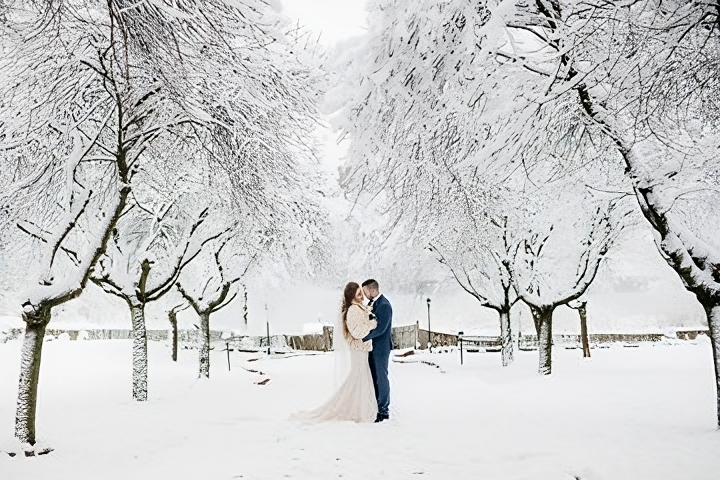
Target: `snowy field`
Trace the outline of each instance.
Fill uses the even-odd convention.
[[[142,404],[131,402],[131,342],[118,340],[82,342],[56,341],[45,344],[39,391],[38,429],[40,442],[56,449],[51,454],[36,458],[0,456],[1,480],[28,479],[375,479],[571,479],[717,479],[720,468],[720,432],[715,430],[710,347],[704,344],[664,345],[594,349],[591,362],[580,360],[581,351],[557,349],[553,376],[544,379],[536,375],[536,352],[521,352],[512,368],[502,369],[498,354],[466,353],[466,364],[460,367],[456,353],[409,356],[404,361],[429,360],[442,368],[421,363],[391,364],[392,418],[387,423],[360,425],[345,423],[302,425],[287,419],[292,412],[319,404],[332,390],[333,354],[267,357],[233,352],[231,373],[227,371],[225,352],[213,350],[211,380],[197,381],[195,351],[181,350],[178,364],[173,364],[165,344],[150,342],[150,401]],[[12,435],[20,343],[15,341],[0,346],[0,451],[15,447]],[[255,383],[270,377],[264,386]]]

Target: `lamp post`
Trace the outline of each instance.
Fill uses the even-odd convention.
[[[458,333],[458,337],[460,350],[460,357],[461,365],[463,365],[463,336],[464,332],[463,331],[459,331]]]
[[[430,313],[430,309],[431,299],[427,298],[428,320],[428,344],[429,352],[432,353],[432,339],[431,326]]]
[[[270,341],[271,341],[270,337],[269,322],[269,315],[268,306],[266,302],[265,306],[266,314],[266,327],[267,341],[267,345],[268,349],[267,350],[267,354],[270,355],[271,353],[271,346]]]
[[[230,349],[229,345],[230,341],[229,340],[225,342],[226,344],[227,359],[228,365],[228,370],[231,371],[230,357],[229,353],[234,350],[232,349]]]

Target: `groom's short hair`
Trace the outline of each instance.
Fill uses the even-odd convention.
[[[372,290],[380,291],[379,290],[379,284],[376,280],[372,279],[368,279],[362,283],[362,287],[366,287]]]

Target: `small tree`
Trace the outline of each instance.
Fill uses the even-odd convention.
[[[147,401],[147,336],[145,320],[145,309],[147,304],[158,300],[164,296],[173,286],[186,266],[199,255],[204,245],[221,236],[224,232],[202,235],[200,228],[207,218],[208,209],[203,210],[193,224],[174,243],[169,235],[159,235],[167,227],[162,224],[167,220],[169,208],[163,208],[152,217],[149,228],[140,228],[138,233],[132,217],[116,230],[106,254],[100,261],[98,270],[91,279],[105,291],[124,300],[129,307],[133,332],[133,399],[140,401]],[[157,270],[161,271],[155,275],[150,274]]]
[[[224,308],[234,300],[239,292],[238,284],[256,258],[256,255],[246,257],[244,261],[240,255],[223,256],[223,251],[232,240],[228,236],[225,239],[217,241],[214,249],[212,267],[204,269],[205,275],[194,276],[193,289],[183,287],[182,283],[177,282],[177,289],[183,297],[192,307],[200,318],[199,367],[199,378],[210,378],[210,315]],[[199,288],[198,279],[202,279],[202,288]],[[228,273],[228,267],[232,267],[232,273]]]
[[[244,282],[239,285],[243,292],[243,322],[245,327],[247,328],[248,324],[248,291],[247,286]]]
[[[515,287],[521,300],[527,304],[531,311],[538,340],[539,362],[539,374],[548,375],[552,372],[552,322],[554,310],[561,305],[565,305],[580,298],[592,283],[601,264],[620,230],[617,219],[612,218],[614,207],[611,203],[607,210],[599,209],[590,218],[582,219],[575,225],[558,222],[563,227],[559,231],[551,226],[542,233],[536,232],[529,235],[519,246],[515,260],[510,266]],[[579,244],[579,256],[573,259],[568,243],[573,241],[572,231],[581,236]],[[576,265],[571,275],[563,275],[572,264]]]
[[[485,223],[477,224],[469,231],[458,231],[450,225],[451,234],[438,238],[437,243],[431,243],[429,249],[436,253],[438,260],[450,270],[457,283],[468,293],[478,300],[483,307],[490,308],[498,313],[501,335],[502,348],[501,352],[502,366],[508,366],[514,359],[514,347],[515,339],[513,335],[510,320],[510,310],[519,299],[515,292],[510,265],[513,259],[515,249],[508,231],[508,218],[504,217],[498,221],[493,219]]]

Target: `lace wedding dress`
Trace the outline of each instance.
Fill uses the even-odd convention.
[[[371,348],[371,342],[361,342],[362,338],[377,325],[375,321],[368,318],[369,311],[361,305],[363,316],[353,305],[348,313],[348,329],[350,338],[345,340],[344,335],[335,335],[335,355],[349,355],[350,364],[348,373],[341,385],[329,399],[322,405],[314,410],[293,414],[294,419],[313,423],[317,422],[334,421],[374,422],[376,418],[377,410],[377,401],[375,395],[372,377],[368,361],[368,352]],[[344,330],[335,330],[340,332]]]

